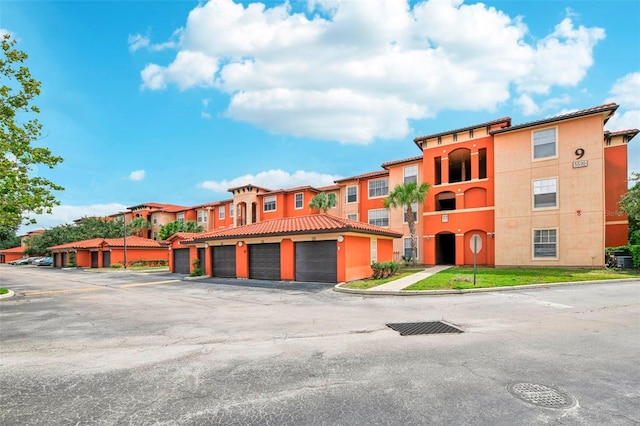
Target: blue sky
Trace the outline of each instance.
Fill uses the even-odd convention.
[[[509,116],[515,124],[612,102],[621,104],[608,130],[640,128],[640,1],[490,1],[483,3],[454,0],[420,1],[350,1],[318,0],[256,3],[227,0],[195,1],[1,1],[0,6],[0,32],[10,32],[29,55],[28,66],[42,85],[39,120],[44,124],[42,144],[66,160],[53,170],[41,168],[34,171],[67,188],[56,195],[62,204],[50,215],[38,217],[38,225],[22,227],[20,231],[53,226],[87,215],[115,213],[125,207],[151,201],[192,205],[228,198],[227,187],[248,182],[274,189],[307,184],[323,186],[338,178],[376,170],[386,161],[420,155],[412,138]],[[629,143],[629,171],[640,171],[640,139]]]

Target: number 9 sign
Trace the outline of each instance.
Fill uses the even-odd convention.
[[[584,156],[585,152],[586,151],[582,148],[579,148],[575,150],[576,159],[580,159]]]

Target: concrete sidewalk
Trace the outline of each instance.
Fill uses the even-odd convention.
[[[424,270],[388,283],[367,289],[366,292],[371,293],[382,292],[399,291],[438,272],[453,267],[450,265],[439,265],[426,268]]]

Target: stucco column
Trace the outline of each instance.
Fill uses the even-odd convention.
[[[208,276],[212,276],[213,272],[212,267],[212,248],[207,244],[206,243],[205,254],[204,265],[201,265],[202,269],[203,267],[204,274]]]
[[[441,160],[441,180],[442,184],[449,183],[449,161],[448,157],[442,157]]]
[[[284,238],[280,243],[280,255],[281,280],[287,281],[291,280],[295,280],[295,244],[290,238]]]
[[[475,151],[471,153],[471,179],[479,179],[479,154],[476,148]],[[469,172],[468,170],[467,173]]]
[[[465,251],[464,238],[464,234],[455,234],[456,249],[455,264],[458,265],[464,265],[464,257]]]
[[[247,246],[245,242],[240,241],[236,243],[236,274],[237,278],[249,278],[249,271],[248,250]]]

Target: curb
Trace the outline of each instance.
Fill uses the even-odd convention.
[[[628,278],[624,279],[598,280],[552,283],[533,284],[527,285],[499,287],[495,287],[455,290],[456,289],[444,290],[420,290],[394,291],[349,289],[340,287],[343,283],[338,284],[332,288],[334,291],[348,294],[358,295],[379,296],[428,296],[455,295],[479,293],[507,291],[515,291],[525,289],[543,289],[552,287],[603,284],[623,283],[639,281],[640,279],[636,278]]]
[[[14,296],[15,295],[14,291],[10,290],[7,291],[9,292],[1,295],[0,296],[0,300],[10,298]]]

